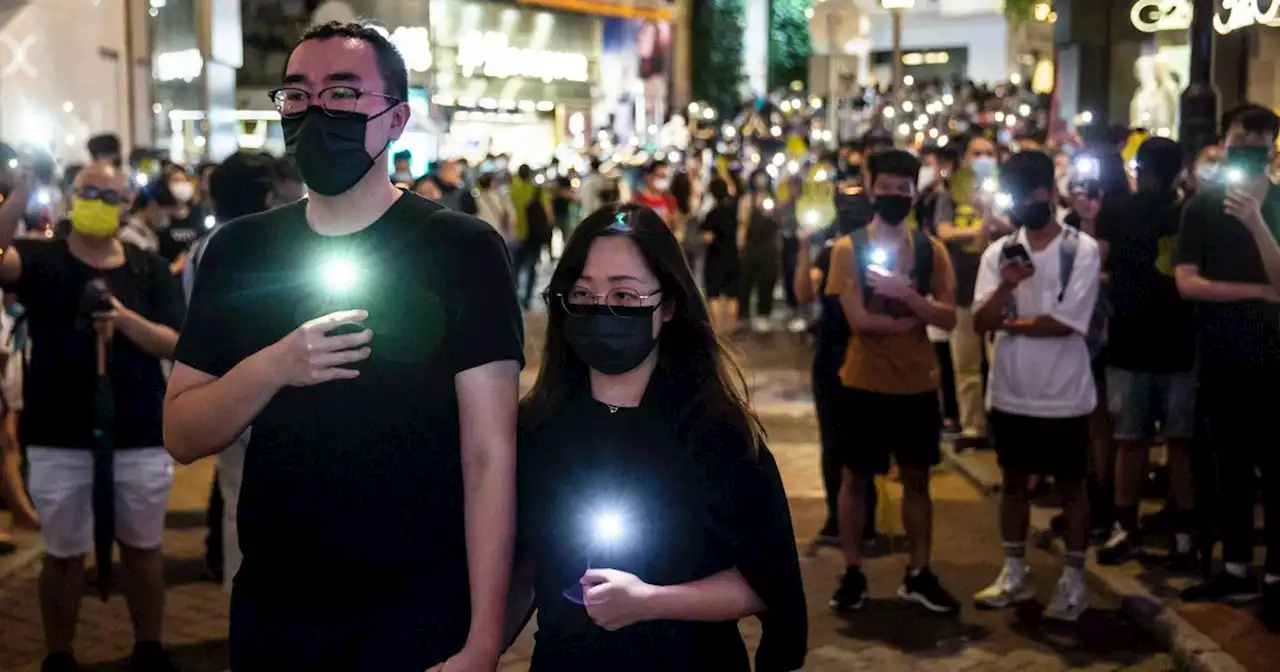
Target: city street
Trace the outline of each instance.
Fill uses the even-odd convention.
[[[959,474],[940,468],[932,484],[935,497],[935,570],[947,586],[967,603],[960,618],[937,616],[899,602],[894,596],[906,565],[901,540],[891,543],[889,552],[866,562],[873,600],[866,613],[847,618],[834,616],[825,604],[844,566],[835,550],[808,553],[808,540],[820,526],[823,510],[815,426],[808,392],[806,351],[796,336],[776,335],[746,337],[741,342],[757,408],[764,420],[789,493],[809,602],[811,651],[807,671],[863,670],[1165,670],[1172,669],[1172,660],[1126,621],[1114,605],[1098,594],[1091,597],[1095,607],[1075,625],[1048,624],[1039,616],[1058,576],[1060,562],[1045,550],[1029,550],[1039,601],[1014,612],[980,612],[968,607],[968,596],[990,582],[1000,570],[1001,556],[993,501],[987,499]],[[170,509],[166,548],[169,588],[165,640],[182,670],[216,672],[227,668],[227,597],[204,577],[202,556],[204,535],[203,514],[212,471],[209,461],[179,469]],[[0,671],[33,672],[39,669],[42,647],[37,599],[38,563],[31,563],[0,582]],[[76,652],[88,671],[126,670],[131,634],[123,598],[116,596],[107,605],[86,594]],[[502,670],[525,670],[533,639],[528,631],[504,660]],[[755,640],[756,622],[750,618],[741,625],[749,640]],[[542,326],[530,324],[530,350]],[[901,491],[890,483],[889,496],[897,502]],[[526,384],[537,369],[528,367]]]

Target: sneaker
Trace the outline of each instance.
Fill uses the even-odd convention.
[[[81,669],[72,652],[68,651],[51,653],[46,656],[41,666],[41,672],[79,672]]]
[[[1025,569],[1017,569],[1005,564],[996,580],[988,587],[974,595],[975,605],[980,608],[991,609],[1002,609],[1018,603],[1029,601],[1034,598],[1034,591],[1030,583],[1030,572]]]
[[[788,332],[795,334],[805,333],[809,327],[808,321],[801,317],[794,317],[788,324]]]
[[[1044,614],[1045,618],[1066,622],[1075,622],[1088,607],[1083,581],[1078,578],[1074,579],[1070,578],[1064,573],[1056,585],[1051,601]]]
[[[899,597],[906,600],[916,602],[936,613],[957,613],[960,609],[960,604],[954,597],[941,586],[936,576],[927,566],[913,576],[908,572],[898,592]]]
[[[1221,602],[1234,604],[1246,602],[1255,599],[1260,595],[1259,582],[1257,577],[1251,573],[1241,577],[1234,576],[1224,570],[1220,570],[1209,580],[1182,590],[1180,597],[1183,602]]]
[[[140,642],[135,644],[131,658],[130,669],[134,672],[179,672],[166,653],[158,642]]]
[[[1117,525],[1110,537],[1102,547],[1097,550],[1096,559],[1099,564],[1111,566],[1122,564],[1137,557],[1141,552],[1141,548],[1133,535]]]
[[[853,566],[848,568],[842,578],[840,586],[829,601],[829,607],[838,612],[846,613],[857,612],[864,609],[868,600],[867,583],[866,578],[859,567]]]
[[[769,333],[772,331],[772,323],[768,318],[762,317],[755,317],[752,322],[752,330],[756,333],[760,334]]]

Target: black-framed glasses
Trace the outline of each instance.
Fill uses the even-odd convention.
[[[607,307],[612,314],[621,317],[636,317],[651,314],[657,305],[645,305],[646,301],[660,294],[663,290],[659,289],[647,294],[642,294],[629,289],[615,289],[603,294],[596,294],[582,288],[574,288],[567,293],[553,293],[568,315],[583,315],[598,305]]]
[[[98,200],[113,205],[119,205],[127,200],[126,196],[120,192],[115,190],[94,188],[95,187],[82,187],[74,192],[74,195],[82,199],[89,200]]]
[[[280,115],[284,118],[295,118],[303,115],[310,108],[313,99],[318,100],[321,108],[328,115],[334,117],[343,117],[355,113],[360,98],[364,96],[375,96],[392,101],[393,105],[404,102],[393,96],[346,86],[332,86],[324,89],[315,94],[297,87],[284,87],[272,90],[268,94]]]

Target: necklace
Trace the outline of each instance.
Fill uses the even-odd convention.
[[[619,406],[606,403],[605,404],[609,411],[611,415],[617,413],[620,407]]]

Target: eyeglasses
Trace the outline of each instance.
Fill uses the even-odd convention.
[[[126,199],[124,195],[119,192],[114,190],[93,188],[94,187],[83,187],[75,192],[76,196],[82,199],[89,200],[98,200],[113,205],[117,205],[123,203]]]
[[[554,294],[568,315],[583,315],[595,306],[604,305],[615,315],[621,317],[638,317],[652,313],[657,305],[645,305],[646,301],[662,292],[661,288],[649,294],[642,294],[626,289],[616,289],[604,294],[595,294],[581,288],[575,288],[569,292]]]
[[[317,98],[323,111],[331,117],[343,117],[355,113],[359,99],[363,96],[375,96],[392,101],[393,105],[403,102],[396,97],[346,86],[334,86],[322,90],[315,94],[299,88],[291,87],[284,87],[273,90],[268,93],[277,110],[283,118],[294,118],[302,116],[310,108],[312,99]]]

